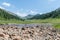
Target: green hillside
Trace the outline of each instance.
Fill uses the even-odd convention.
[[[4,10],[0,8],[0,20],[4,20],[2,19],[7,20],[14,19],[19,20],[23,20],[15,14],[8,11]]]
[[[42,14],[40,14],[42,15],[38,14],[29,19],[42,19],[53,18],[60,18],[60,8],[57,9],[51,12]]]

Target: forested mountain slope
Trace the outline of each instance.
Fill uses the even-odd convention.
[[[52,18],[60,18],[60,8],[57,9],[51,12],[42,14],[43,15],[38,14],[34,16],[31,18],[29,19],[41,19]]]
[[[12,19],[22,20],[20,17],[13,13],[0,8],[0,20],[3,19],[7,20]]]

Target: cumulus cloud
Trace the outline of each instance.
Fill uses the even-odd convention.
[[[36,12],[31,10],[31,11],[29,12],[34,13]]]
[[[30,14],[34,15],[39,13],[39,12],[32,10],[27,10],[29,11],[22,9],[24,10],[18,10],[15,12],[14,13],[22,17],[24,17]]]
[[[34,15],[35,14],[39,13],[36,11],[30,10],[30,12],[29,13]]]
[[[10,7],[12,5],[10,3],[4,2],[1,4],[4,6]]]
[[[6,9],[4,7],[0,6],[1,9]]]
[[[23,17],[27,16],[27,13],[19,12],[21,11],[16,11],[15,13],[20,16]]]

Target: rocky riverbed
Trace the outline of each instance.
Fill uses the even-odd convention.
[[[59,31],[52,26],[52,24],[16,24],[18,25],[14,24],[9,24],[7,25],[0,25],[0,40],[60,40],[60,31]]]

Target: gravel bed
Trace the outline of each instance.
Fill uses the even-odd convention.
[[[48,23],[46,24],[12,24],[2,25],[1,23],[0,28],[0,40],[60,40],[60,31],[56,30],[52,25],[53,24]]]

